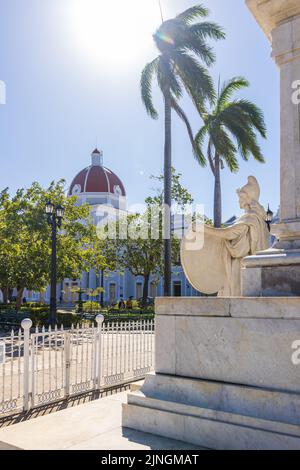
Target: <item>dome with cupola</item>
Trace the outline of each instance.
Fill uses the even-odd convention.
[[[123,209],[126,205],[126,192],[123,183],[117,175],[103,165],[103,152],[96,148],[91,155],[92,160],[90,165],[79,172],[74,178],[70,186],[68,194],[70,196],[77,196],[78,202],[93,205],[103,204],[112,206],[119,209]]]

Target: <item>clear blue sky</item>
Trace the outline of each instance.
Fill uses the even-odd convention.
[[[153,186],[148,175],[161,173],[163,158],[163,113],[158,121],[152,121],[146,114],[140,100],[139,85],[140,73],[145,63],[157,54],[152,44],[151,32],[161,23],[157,0],[122,0],[120,11],[116,8],[118,1],[98,0],[0,0],[0,79],[5,81],[7,88],[7,105],[0,105],[0,189],[9,186],[12,192],[19,187],[28,186],[35,180],[44,185],[63,177],[70,183],[73,176],[90,162],[90,153],[97,143],[104,151],[104,163],[119,175],[126,186],[129,203],[142,202]],[[239,174],[233,175],[226,170],[222,173],[224,219],[240,212],[236,198],[235,189],[244,183],[249,174],[256,175],[262,186],[262,203],[276,210],[279,203],[279,73],[270,56],[270,46],[242,0],[209,0],[204,2],[211,11],[211,19],[221,24],[226,29],[227,39],[215,45],[217,60],[212,72],[215,79],[221,74],[222,79],[243,74],[252,85],[244,94],[264,109],[268,130],[268,140],[262,143],[267,165],[262,165],[254,162],[242,163]],[[203,169],[194,161],[184,125],[174,117],[173,130],[173,164],[183,175],[183,181],[198,203],[204,203],[206,215],[212,216],[213,179],[209,169]],[[168,18],[198,2],[189,0],[162,0],[164,16]],[[200,126],[200,122],[189,100],[185,98],[182,103],[190,118],[195,132]],[[162,110],[161,96],[156,92],[155,99],[158,109]],[[90,2],[95,11],[84,11]]]

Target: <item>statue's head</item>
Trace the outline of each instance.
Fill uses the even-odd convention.
[[[248,183],[244,186],[236,191],[239,197],[239,201],[241,209],[246,209],[250,207],[253,203],[257,203],[259,201],[260,193],[260,188],[258,183],[255,177],[253,176],[249,176],[248,179]]]

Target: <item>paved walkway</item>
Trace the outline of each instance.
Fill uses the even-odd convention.
[[[85,404],[7,427],[0,430],[0,450],[22,449],[27,450],[133,450],[195,450],[200,448],[192,445],[128,429],[121,427],[122,404],[127,398],[127,392],[123,392]]]

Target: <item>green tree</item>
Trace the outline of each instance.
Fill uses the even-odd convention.
[[[155,190],[156,195],[146,198],[146,209],[143,213],[131,214],[115,222],[110,226],[103,227],[103,231],[99,233],[102,246],[101,252],[105,257],[107,264],[112,265],[120,270],[121,272],[127,269],[133,276],[140,276],[144,278],[142,304],[145,305],[148,296],[149,280],[151,275],[157,281],[161,278],[164,272],[164,264],[163,249],[164,245],[163,234],[163,217],[162,213],[163,191],[161,184],[163,181],[163,176],[151,177],[160,184]],[[191,204],[193,200],[191,196],[185,188],[180,183],[180,175],[172,168],[172,201],[176,202],[180,208],[184,208],[187,204]],[[173,265],[178,264],[180,249],[180,239],[173,233],[171,238],[172,248],[172,261]],[[105,238],[109,229],[112,235],[110,238]]]
[[[171,202],[175,202],[180,208],[184,209],[187,205],[191,205],[193,203],[193,199],[191,195],[186,188],[183,187],[180,180],[182,176],[182,173],[177,173],[175,168],[173,166],[171,169],[171,176],[172,180],[171,189]],[[146,199],[146,203],[151,204],[157,204],[162,206],[164,199],[164,175],[157,176],[151,175],[150,179],[157,182],[158,186],[152,189],[156,194],[155,196],[151,196]]]
[[[209,13],[201,4],[188,9],[174,18],[163,22],[156,32],[153,37],[159,52],[159,56],[146,65],[142,73],[141,82],[141,92],[142,100],[149,115],[154,119],[158,118],[158,114],[153,104],[152,95],[152,81],[155,75],[164,99],[165,127],[164,168],[164,205],[171,207],[171,168],[172,164],[171,153],[171,119],[172,108],[185,123],[195,154],[197,153],[197,148],[194,144],[193,133],[188,118],[178,103],[184,88],[200,112],[203,102],[207,99],[212,100],[214,93],[212,81],[205,66],[209,66],[215,61],[213,51],[206,41],[209,37],[216,40],[225,38],[224,33],[220,27],[214,23],[205,21],[201,22],[195,22],[200,18],[206,18]],[[164,295],[171,295],[171,241],[168,237],[164,239]],[[170,225],[170,220],[167,220],[166,226]]]
[[[34,290],[39,292],[45,289],[50,280],[51,229],[48,224],[44,211],[46,202],[50,200],[56,205],[63,205],[65,209],[65,214],[62,227],[58,234],[57,241],[57,276],[58,282],[66,278],[76,279],[81,276],[81,272],[90,263],[90,248],[96,238],[96,231],[91,222],[88,206],[76,206],[74,197],[65,197],[65,184],[62,180],[57,183],[52,182],[49,188],[44,189],[37,183],[33,183],[29,190],[19,189],[15,196],[10,198],[7,190],[2,192],[0,198],[0,288],[4,293],[13,288],[17,288],[17,309],[19,309],[22,302],[24,289]]]
[[[221,90],[218,95],[214,100],[211,110],[206,110],[204,106],[199,112],[204,124],[196,135],[195,142],[198,148],[197,155],[198,160],[201,166],[205,166],[208,159],[211,170],[214,176],[214,224],[216,228],[221,228],[222,218],[221,175],[221,171],[225,163],[231,172],[237,172],[239,168],[238,156],[240,155],[247,162],[252,154],[255,160],[262,163],[265,161],[257,139],[257,132],[266,139],[266,127],[262,111],[253,103],[249,100],[241,99],[232,100],[233,93],[250,85],[248,81],[240,77],[236,77],[224,83]],[[206,156],[204,149],[206,139],[208,139]]]

